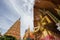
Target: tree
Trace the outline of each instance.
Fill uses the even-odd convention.
[[[8,36],[6,35],[1,37],[0,36],[0,40],[16,40],[16,38],[12,36]]]

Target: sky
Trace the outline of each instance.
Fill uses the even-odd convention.
[[[20,18],[21,18],[20,22],[21,20],[21,31],[20,29],[22,38],[24,34],[26,29],[28,29],[29,26],[32,32],[33,30],[33,25],[34,27],[33,22],[33,14],[34,16],[33,12],[33,8],[34,0],[0,0],[0,28],[2,35],[7,32],[8,29]]]

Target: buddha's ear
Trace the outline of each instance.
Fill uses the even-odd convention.
[[[58,30],[60,31],[60,22],[56,24],[58,26],[57,29]]]
[[[60,31],[60,27],[56,27],[58,28],[56,29]]]

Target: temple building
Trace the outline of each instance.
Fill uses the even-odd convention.
[[[60,31],[58,30],[57,29],[58,26],[56,24],[60,22],[60,13],[58,13],[58,9],[59,11],[60,9],[59,5],[60,7],[60,2],[57,2],[60,0],[54,0],[56,1],[50,0],[35,0],[34,11],[34,30],[35,34],[34,32],[35,36],[35,40],[51,40],[49,39],[54,40],[58,40],[59,39],[60,40],[59,37],[60,39]],[[49,37],[48,38],[48,39],[45,38]]]
[[[24,40],[34,40],[34,33],[30,31],[30,28],[28,28],[25,32],[23,39]]]
[[[19,18],[12,26],[5,34],[6,35],[15,37],[17,40],[20,40],[20,23],[21,25],[20,20]]]

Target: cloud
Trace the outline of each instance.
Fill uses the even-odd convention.
[[[1,7],[0,12],[0,27],[2,30],[1,29],[3,35],[14,23],[14,22],[21,16],[16,13],[18,12],[15,12],[15,11],[10,4],[10,3],[7,2],[9,1],[0,1],[0,9]],[[5,4],[8,3],[10,5]]]

